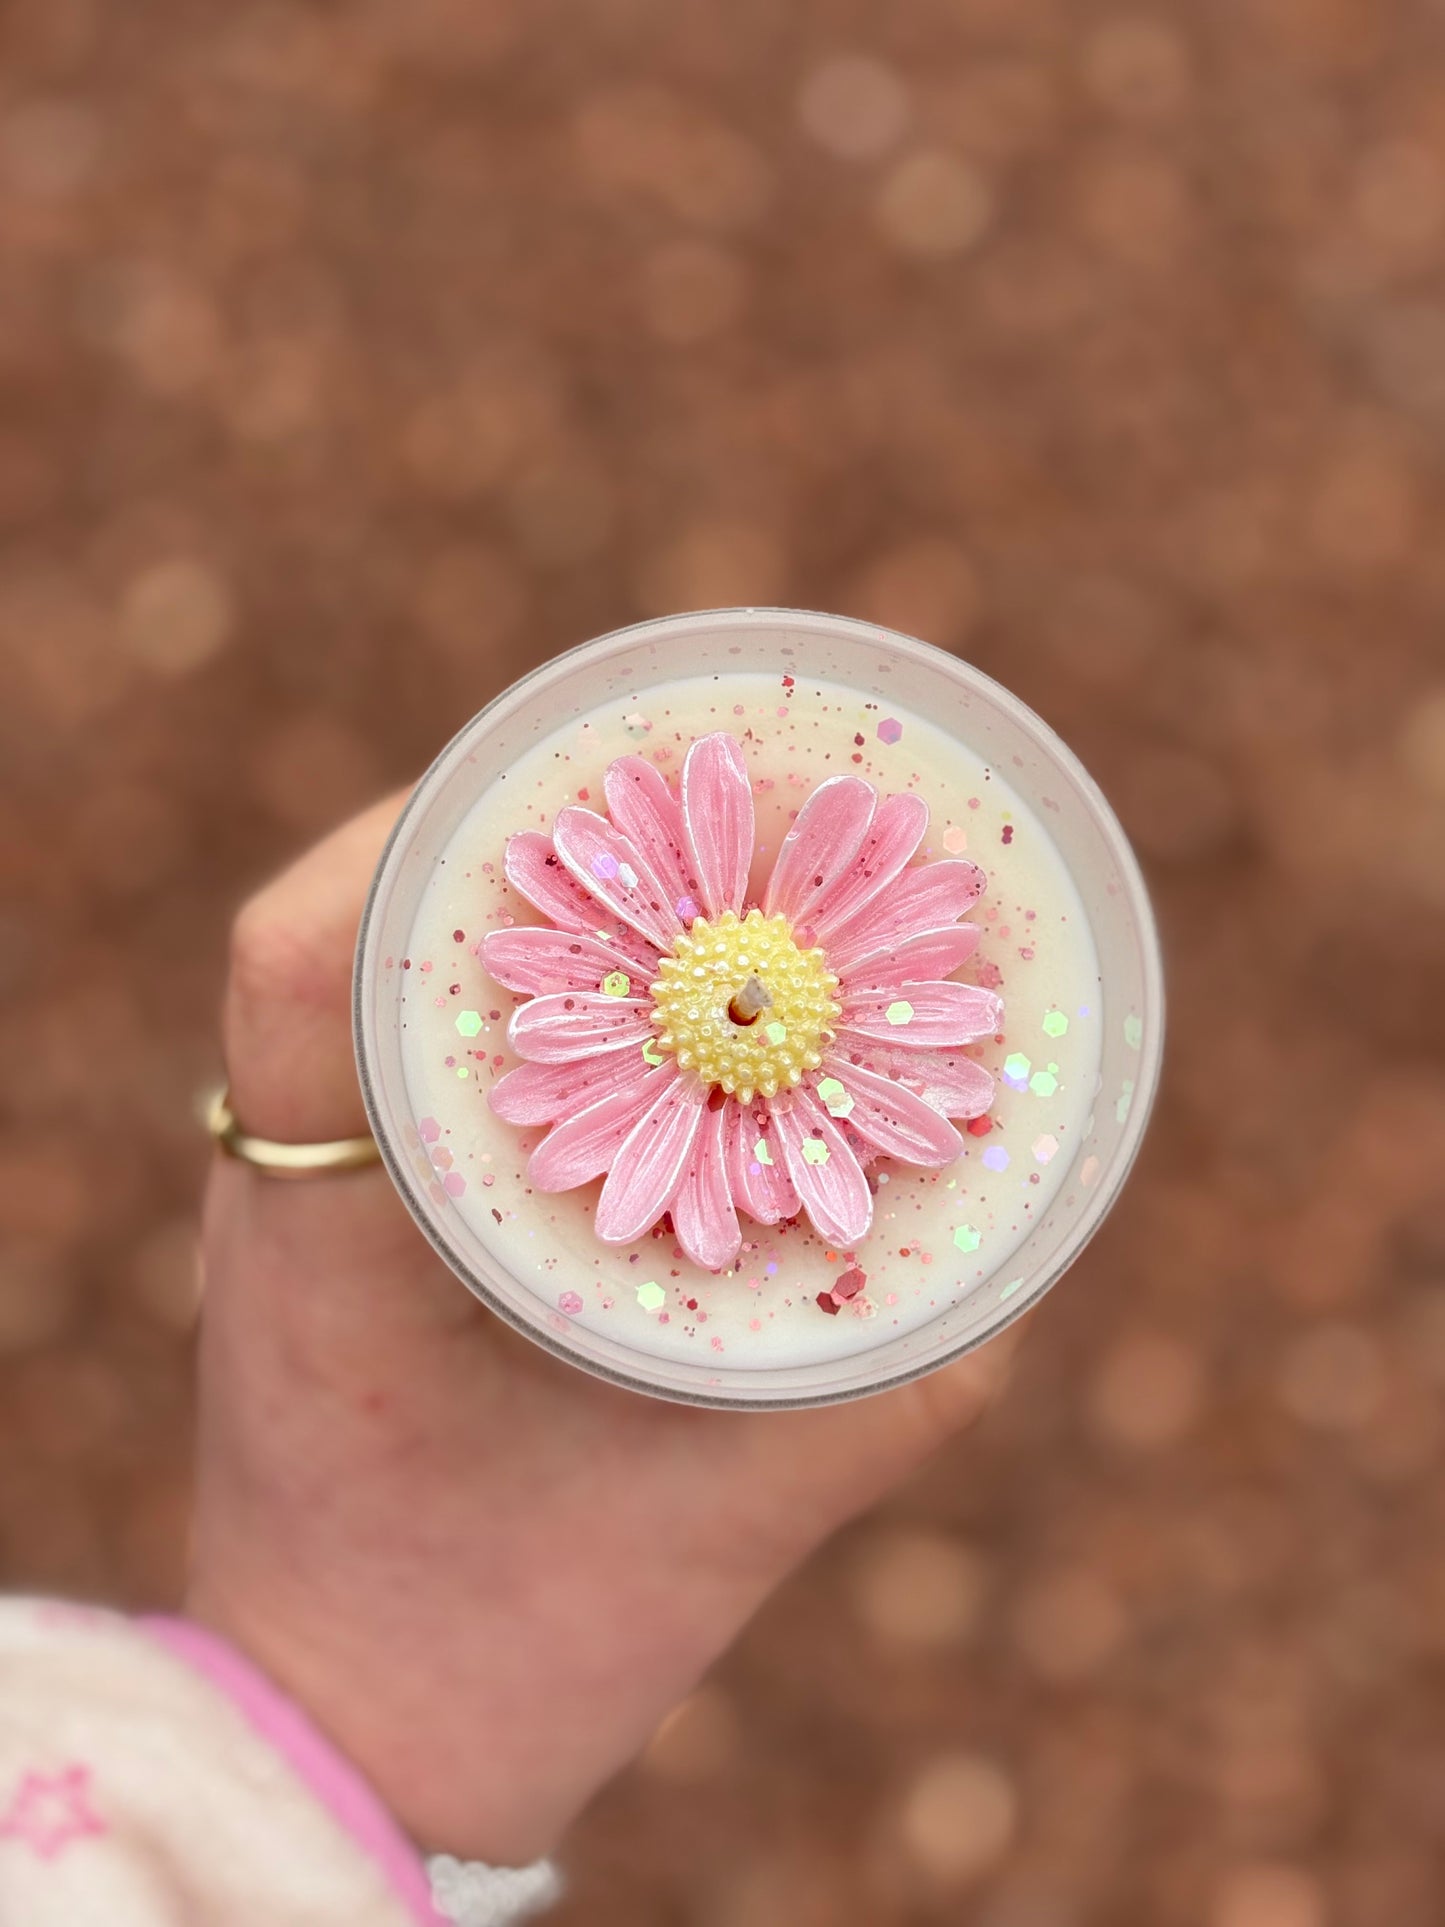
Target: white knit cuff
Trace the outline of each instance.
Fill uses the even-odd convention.
[[[477,1862],[462,1862],[447,1854],[432,1857],[426,1862],[436,1909],[457,1927],[508,1927],[550,1908],[560,1896],[562,1883],[555,1869],[545,1860],[524,1868],[496,1868]]]

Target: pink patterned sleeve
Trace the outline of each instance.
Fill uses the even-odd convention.
[[[173,1927],[202,1918],[212,1927],[344,1927],[502,1927],[550,1905],[558,1884],[550,1868],[486,1869],[445,1859],[425,1864],[366,1784],[295,1706],[234,1649],[187,1621],[136,1621],[89,1607],[21,1600],[0,1602],[0,1919],[40,1927],[104,1917],[110,1927]]]

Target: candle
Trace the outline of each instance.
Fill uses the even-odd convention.
[[[980,717],[976,733],[857,672],[846,645],[862,625],[833,624],[833,651],[785,641],[787,618],[741,613],[709,621],[746,630],[749,651],[773,660],[651,663],[651,678],[572,679],[569,702],[533,719],[484,781],[452,778],[428,841],[400,836],[388,862],[407,879],[381,951],[369,926],[361,1003],[387,1026],[393,1068],[382,1137],[409,1201],[471,1283],[477,1263],[507,1284],[506,1315],[581,1362],[672,1395],[787,1402],[869,1387],[874,1358],[892,1378],[937,1362],[1038,1287],[1063,1233],[1088,1217],[1102,1166],[1098,1105],[1119,1134],[1140,1105],[1146,972],[1109,995],[1095,929],[1129,877],[1126,864],[1087,905],[1054,824],[1064,804]],[[687,768],[699,862],[682,832],[643,855],[650,824],[628,800],[642,789],[663,824],[680,824]],[[870,882],[868,825],[905,824],[885,888]],[[687,1131],[682,1180],[652,1173],[666,1132]],[[923,651],[930,672],[956,682],[959,666]],[[545,936],[560,877],[563,936]]]

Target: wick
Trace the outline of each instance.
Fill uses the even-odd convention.
[[[767,989],[756,976],[751,976],[732,999],[728,1007],[728,1014],[735,1024],[744,1027],[754,1024],[764,1010],[771,1007],[772,999]]]

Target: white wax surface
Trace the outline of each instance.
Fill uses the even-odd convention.
[[[874,704],[837,685],[740,674],[679,680],[565,726],[524,755],[473,804],[426,884],[407,954],[383,961],[400,986],[404,1069],[421,1147],[435,1169],[432,1196],[460,1215],[512,1276],[535,1292],[543,1315],[599,1330],[640,1353],[686,1359],[715,1371],[789,1367],[857,1353],[922,1325],[1000,1272],[1064,1183],[1092,1108],[1100,1057],[1099,984],[1094,944],[1078,894],[1046,829],[997,770],[918,715]],[[506,1044],[506,1021],[520,999],[487,977],[477,951],[488,929],[542,919],[502,878],[504,843],[518,829],[544,827],[569,802],[603,810],[602,774],[615,756],[641,753],[674,779],[693,738],[723,728],[741,741],[755,789],[758,849],[751,882],[759,894],[783,832],[813,786],[838,773],[860,774],[884,792],[916,789],[931,807],[922,858],[966,854],[988,874],[988,890],[971,914],[984,940],[959,977],[995,986],[1006,1004],[1003,1033],[969,1051],[999,1079],[987,1134],[964,1134],[965,1155],[939,1173],[880,1159],[872,1229],[852,1253],[832,1251],[805,1220],[767,1229],[744,1217],[742,1255],[728,1274],[709,1274],[682,1257],[670,1232],[658,1230],[628,1248],[602,1245],[592,1228],[599,1183],[565,1194],[535,1193],[526,1180],[526,1157],[544,1132],[518,1130],[492,1115],[486,1092],[517,1061]],[[862,1295],[831,1316],[816,1301],[849,1268],[867,1274]]]

